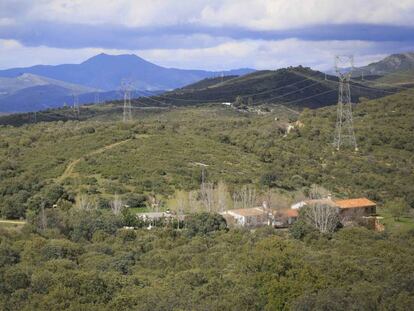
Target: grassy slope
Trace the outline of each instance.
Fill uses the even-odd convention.
[[[106,110],[103,114],[96,114],[94,118],[107,121],[75,121],[42,123],[17,127],[0,127],[0,147],[1,169],[0,190],[4,198],[11,198],[23,189],[36,194],[30,185],[52,181],[61,176],[69,164],[80,159],[64,182],[68,189],[76,192],[81,189],[91,194],[106,195],[118,193],[154,191],[170,195],[176,188],[197,188],[200,178],[200,169],[190,162],[205,162],[210,165],[208,169],[210,181],[225,180],[231,184],[257,183],[266,172],[276,177],[274,185],[287,189],[300,189],[314,183],[321,184],[340,196],[367,196],[380,202],[395,197],[405,197],[409,203],[414,202],[414,174],[413,146],[414,129],[412,123],[414,116],[414,106],[412,94],[408,92],[376,100],[368,101],[356,106],[354,113],[355,130],[360,150],[357,154],[350,150],[334,151],[331,146],[336,110],[330,107],[317,110],[306,110],[299,116],[305,127],[293,131],[285,137],[283,131],[288,115],[284,115],[279,123],[274,121],[275,114],[263,116],[238,113],[231,109],[217,106],[173,109],[158,111],[134,111],[137,122],[127,125],[112,121],[119,118],[119,113],[115,114],[113,108],[99,107]],[[100,153],[93,153],[104,147],[128,139],[132,141]]]
[[[327,81],[323,73],[306,68],[300,67],[296,67],[272,71],[259,71],[239,77],[232,78],[220,83],[196,90],[190,89],[179,89],[166,93],[159,97],[155,97],[157,100],[176,105],[200,104],[204,100],[220,102],[224,101],[229,102],[233,102],[238,95],[243,96],[246,102],[250,96],[255,104],[269,103],[280,104],[286,104],[301,107],[306,107],[315,108],[335,104],[337,100],[337,96],[336,92],[338,85],[335,77],[329,76]],[[385,94],[380,90],[366,87],[360,88],[355,85],[352,89],[352,95],[355,102],[361,97],[375,98]],[[148,104],[148,100],[141,101]]]
[[[376,80],[375,81],[375,82],[389,84],[402,85],[407,84],[412,85],[414,82],[414,69],[409,69],[411,70],[402,70],[388,74]]]

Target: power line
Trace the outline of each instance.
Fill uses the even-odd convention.
[[[409,87],[397,86],[393,84],[387,83],[381,83],[383,82],[379,83],[374,81],[364,81],[367,83],[371,83],[375,85],[373,86],[380,85],[385,85],[395,88],[406,90],[414,90],[414,87]],[[350,80],[353,82],[358,83],[358,82],[354,80]],[[413,82],[414,84],[414,81]]]
[[[399,72],[393,72],[387,71],[389,72],[384,72],[381,74],[377,74],[379,76],[392,75],[400,76],[411,77],[413,78],[413,74],[406,74]],[[370,72],[371,71],[366,70],[364,71],[368,73],[368,74],[376,76],[374,75],[377,75]],[[362,73],[363,75],[364,70],[365,69],[358,68]]]
[[[263,94],[272,92],[295,85],[308,80],[315,81],[314,79],[311,79],[305,76],[303,80],[297,81],[293,83],[281,86],[275,87],[277,88],[268,89],[265,91],[258,92],[241,95],[241,97],[250,97]],[[158,94],[154,94],[153,96],[167,99],[180,101],[197,102],[217,102],[222,101],[219,99],[209,100],[189,99],[173,97],[166,95]],[[294,71],[291,72],[298,73],[300,72]],[[146,92],[151,92],[147,90]],[[316,74],[315,77],[319,74]],[[333,82],[335,81],[331,81],[329,82]],[[167,93],[162,93],[165,94]]]
[[[303,101],[304,100],[308,99],[322,95],[329,93],[335,92],[338,90],[327,90],[327,91],[316,94],[303,98],[287,102],[284,102],[284,104],[289,104]]]
[[[367,89],[373,91],[377,91],[391,94],[395,94],[396,92],[384,90],[382,89],[369,87],[358,84],[357,85],[353,84],[352,87],[358,88],[362,88]],[[353,80],[349,80],[351,81],[356,83],[357,82]]]
[[[313,86],[317,84],[320,84],[320,82],[316,82],[314,83],[313,83],[297,90],[289,92],[285,94],[283,94],[276,96],[263,100],[257,102],[254,104],[257,104],[265,102],[270,101],[277,98],[282,98],[288,95],[291,95],[299,92],[303,90]]]

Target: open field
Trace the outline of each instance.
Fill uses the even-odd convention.
[[[385,230],[389,232],[400,233],[404,233],[409,231],[413,231],[414,233],[414,213],[412,209],[408,211],[405,215],[399,218],[399,220],[395,220],[392,216],[387,210],[383,209],[379,209],[378,212],[379,216],[384,217],[380,222],[385,225]]]

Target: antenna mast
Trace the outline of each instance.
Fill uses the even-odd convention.
[[[353,125],[351,94],[349,82],[352,74],[353,66],[353,56],[335,56],[335,69],[339,79],[339,86],[336,124],[334,141],[333,144],[336,149],[340,150],[341,146],[348,146],[352,147],[357,151],[358,149],[355,137]]]

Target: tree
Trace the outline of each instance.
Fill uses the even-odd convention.
[[[323,202],[315,202],[307,205],[301,208],[299,216],[302,219],[307,223],[312,226],[318,230],[322,233],[329,233],[334,231],[338,227],[339,221],[339,215],[337,207],[335,207],[333,203]]]
[[[222,212],[228,209],[230,204],[231,200],[230,194],[229,194],[227,186],[224,182],[220,181],[217,186],[217,201],[218,209],[221,213]]]
[[[138,219],[131,211],[128,207],[123,207],[121,213],[122,218],[122,222],[123,226],[132,227],[137,227],[139,222]]]
[[[219,214],[215,214],[203,212],[203,213],[189,215],[185,220],[187,231],[190,236],[209,234],[208,233],[220,230],[227,230],[227,225],[226,220]]]
[[[388,210],[394,218],[394,220],[399,221],[401,216],[402,216],[406,213],[408,209],[408,205],[405,200],[401,198],[398,198],[388,202],[384,205],[384,208]]]
[[[253,101],[252,97],[248,97],[248,103],[247,101],[248,106],[251,106],[249,107],[253,106]]]
[[[122,201],[116,193],[114,197],[114,198],[110,203],[111,209],[113,213],[113,214],[118,215],[120,214],[123,206],[123,202]]]
[[[237,96],[235,100],[234,106],[239,107],[243,105],[244,103],[243,97],[239,96]]]
[[[256,195],[256,189],[251,185],[244,185],[241,190],[238,192],[233,193],[233,203],[234,207],[245,208],[253,208],[256,203],[257,196]]]
[[[214,185],[211,183],[202,183],[201,188],[201,192],[200,192],[202,200],[202,202],[204,206],[206,211],[211,212],[214,204]]]
[[[133,195],[129,195],[126,200],[126,204],[130,207],[144,208],[146,205],[147,198],[145,195],[135,194],[131,194]]]
[[[77,196],[76,200],[76,204],[77,208],[85,210],[90,210],[98,208],[96,202],[86,195],[85,194],[81,194]]]
[[[309,194],[308,195],[310,199],[322,199],[326,198],[330,196],[330,192],[328,190],[323,187],[318,185],[312,184],[309,190]]]
[[[306,236],[312,233],[317,232],[315,228],[310,225],[303,220],[297,220],[289,229],[289,231],[293,238],[300,240],[301,240]]]

